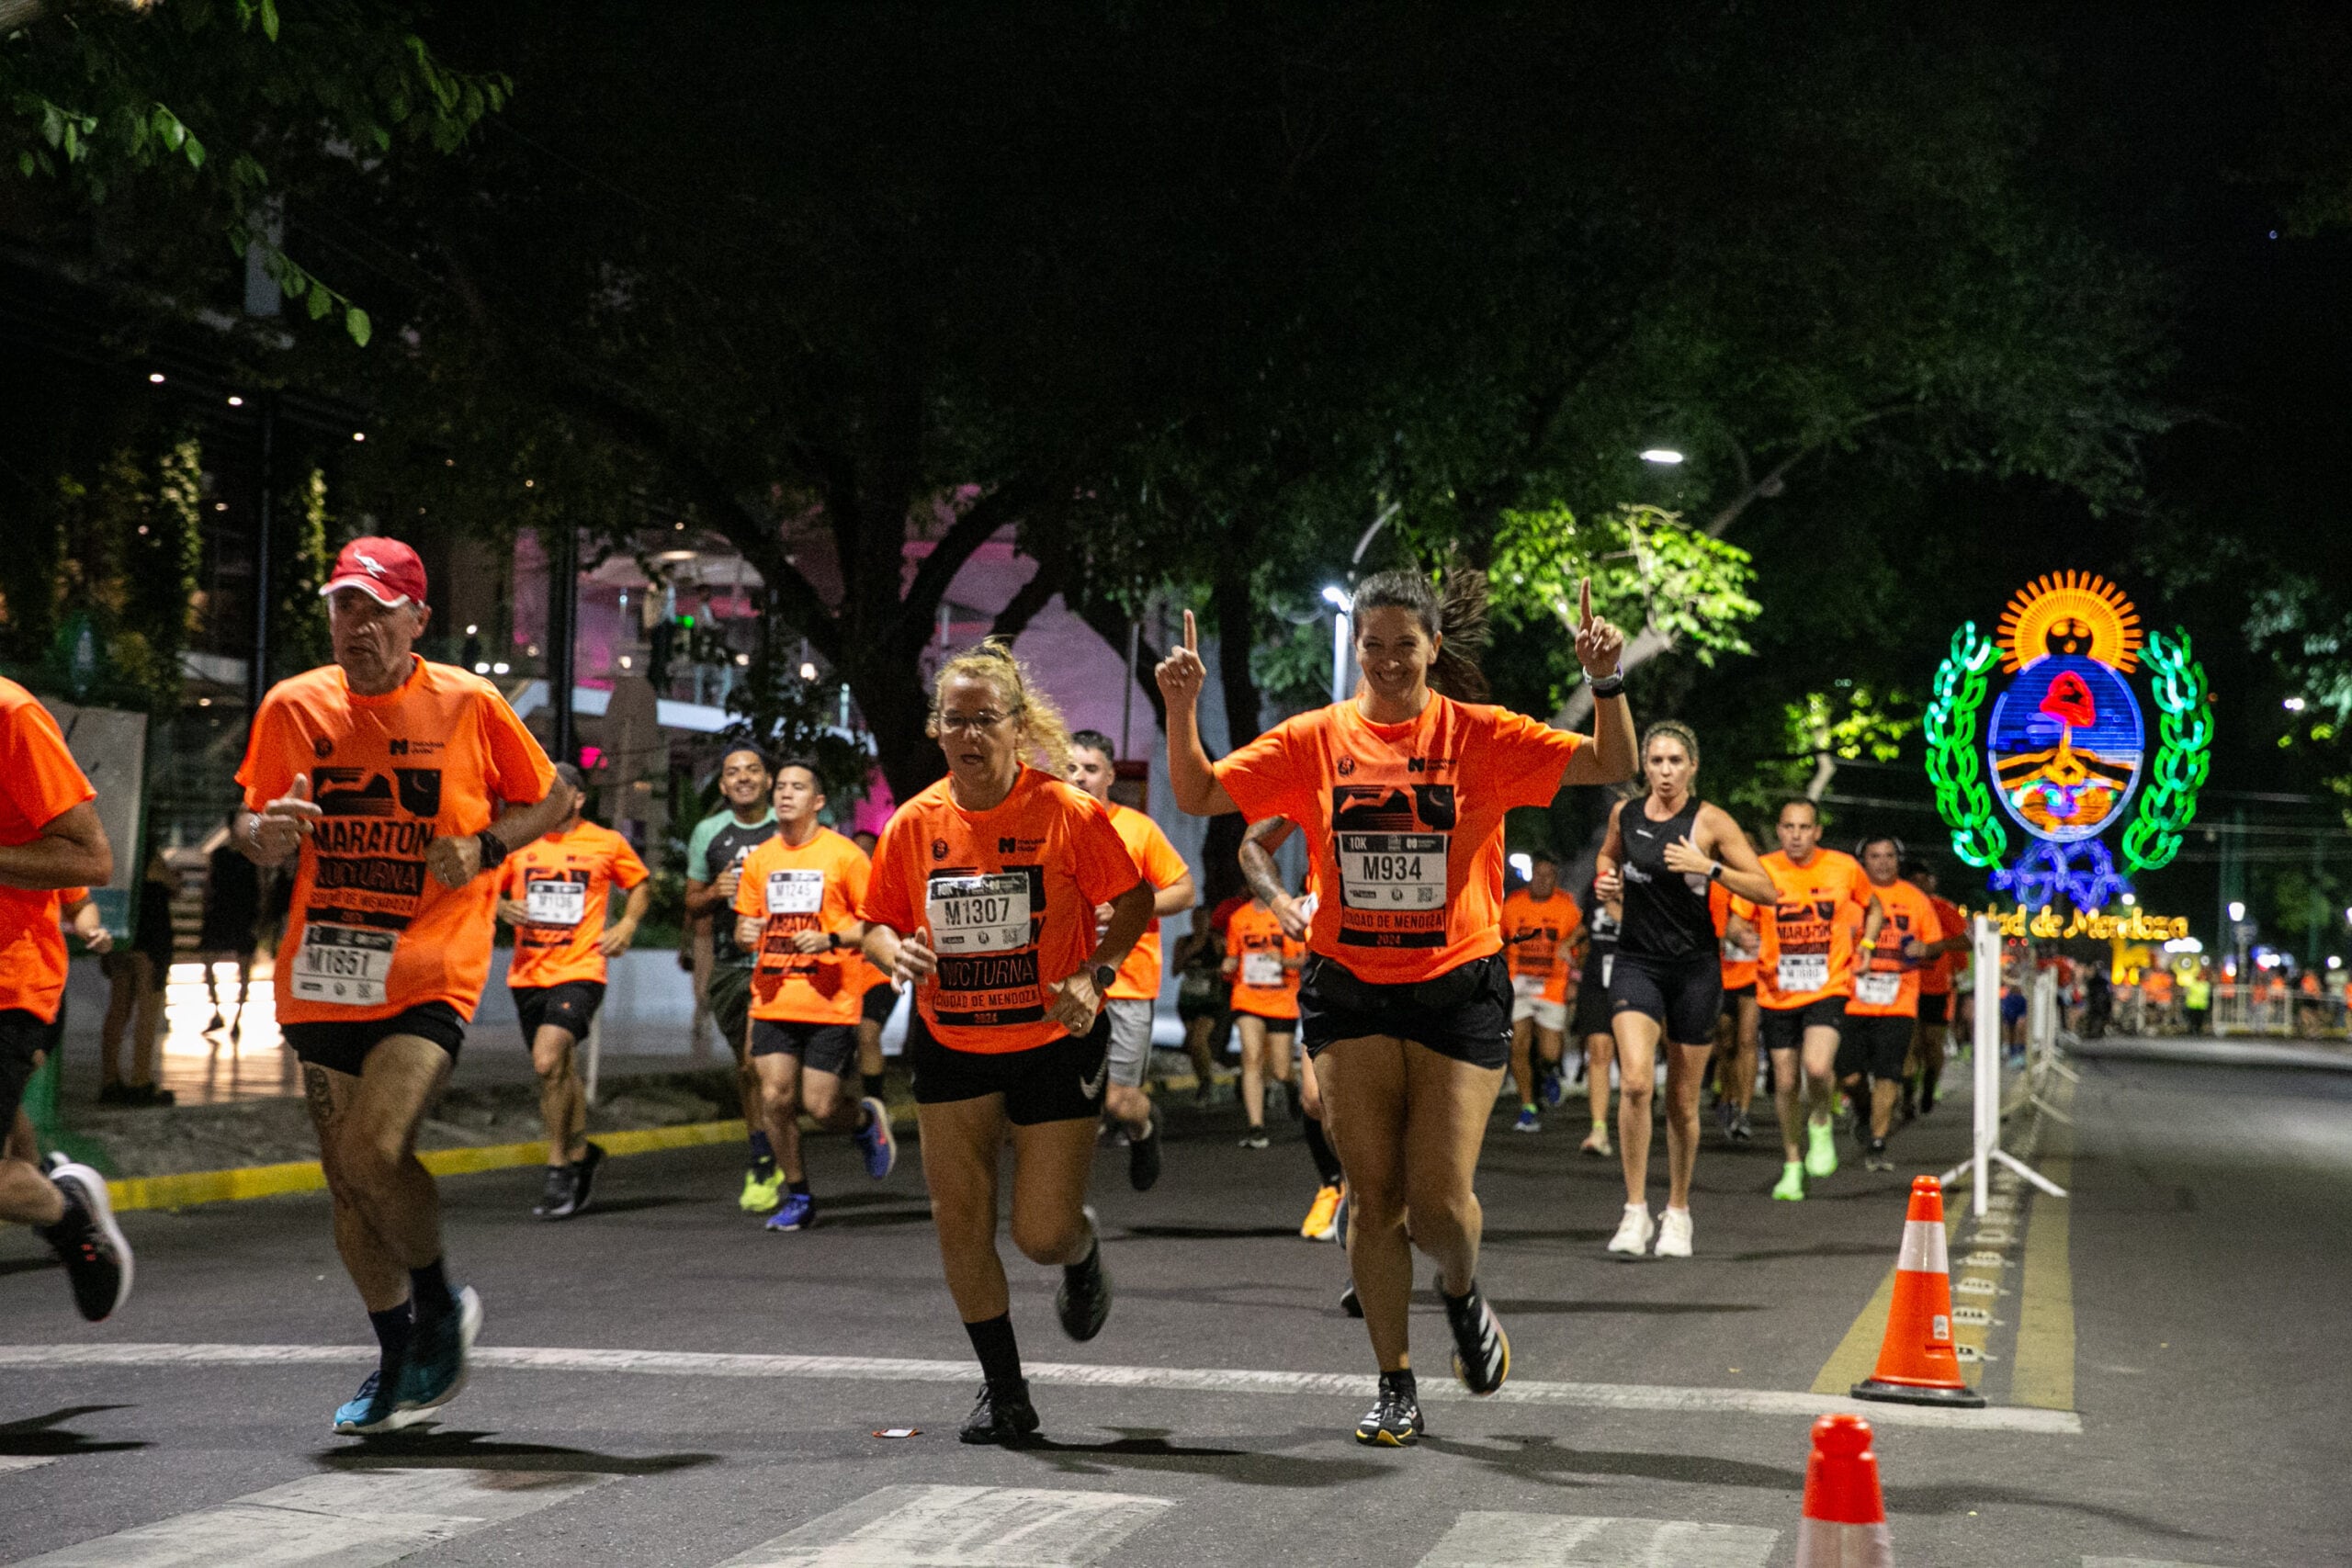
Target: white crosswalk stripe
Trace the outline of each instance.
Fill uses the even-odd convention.
[[[1514,1511],[1473,1511],[1461,1514],[1448,1533],[1419,1562],[1419,1568],[1764,1568],[1779,1534],[1770,1529],[1648,1519],[1566,1516]]]
[[[728,1561],[721,1568],[1082,1568],[1105,1557],[1135,1530],[1173,1506],[1168,1500],[1141,1495],[1088,1491],[909,1484],[885,1488]]]
[[[29,1469],[53,1462],[55,1456],[22,1456],[0,1455],[0,1473]]]
[[[2082,1559],[2083,1568],[2212,1568],[2212,1565],[2187,1563],[2172,1560],[2155,1560],[2138,1557],[2086,1556]]]
[[[616,1478],[607,1475],[458,1469],[373,1469],[313,1475],[209,1507],[86,1541],[17,1564],[16,1568],[373,1568],[477,1529],[536,1513]]]

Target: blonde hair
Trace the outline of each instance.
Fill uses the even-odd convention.
[[[1694,732],[1688,725],[1673,718],[1656,721],[1643,736],[1642,751],[1645,758],[1651,742],[1661,738],[1674,740],[1684,750],[1695,773],[1700,764],[1701,749]]]
[[[951,682],[965,679],[983,681],[994,687],[1006,705],[1007,716],[1019,723],[1028,761],[1059,780],[1067,774],[1071,743],[1068,723],[1055,701],[1034,682],[1030,670],[1015,656],[1008,640],[992,637],[943,663],[936,677],[924,732],[935,740],[940,735],[940,716],[945,691]]]

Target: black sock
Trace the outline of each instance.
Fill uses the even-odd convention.
[[[1323,1186],[1338,1186],[1344,1179],[1340,1165],[1326,1136],[1319,1118],[1309,1116],[1303,1122],[1303,1135]]]
[[[811,1190],[805,1178],[800,1179],[788,1179],[786,1184],[788,1191],[793,1194],[807,1197],[811,1195]]]
[[[987,1320],[964,1324],[987,1381],[992,1384],[1014,1383],[1022,1381],[1022,1366],[1010,1313]]]
[[[1380,1374],[1382,1383],[1396,1391],[1408,1399],[1417,1399],[1417,1388],[1414,1372],[1409,1367]]]
[[[1090,1234],[1090,1246],[1088,1253],[1077,1262],[1063,1266],[1066,1277],[1076,1279],[1096,1270],[1099,1267],[1100,1250],[1099,1236]]]
[[[446,1277],[443,1259],[437,1258],[422,1268],[411,1269],[413,1314],[417,1321],[436,1319],[454,1310],[455,1301]]]
[[[752,1168],[758,1179],[763,1182],[774,1177],[776,1167],[770,1138],[763,1129],[750,1132],[748,1139],[752,1159]]]
[[[397,1366],[404,1358],[411,1337],[413,1320],[410,1304],[404,1302],[393,1308],[368,1314],[379,1343],[383,1366],[389,1368]]]
[[[862,1073],[862,1083],[863,1094],[866,1097],[881,1100],[886,1099],[887,1081],[885,1073]]]

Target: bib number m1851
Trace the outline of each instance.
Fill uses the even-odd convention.
[[[290,978],[290,989],[296,1000],[334,1006],[368,1007],[382,1006],[398,940],[395,932],[357,927],[314,923],[306,924]]]
[[[1423,911],[1442,908],[1446,899],[1448,834],[1337,834],[1343,907],[1356,910]]]

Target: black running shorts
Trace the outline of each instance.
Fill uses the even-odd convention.
[[[50,1045],[53,1027],[25,1009],[0,1010],[0,1139],[4,1139],[12,1127],[26,1088]]]
[[[1721,964],[1712,953],[1679,962],[1661,962],[1631,955],[1621,950],[1615,957],[1609,990],[1611,1016],[1634,1011],[1660,1022],[1666,1039],[1672,1043],[1693,1046],[1712,1044],[1715,1024],[1722,1012]]]
[[[1918,1021],[1925,1026],[1941,1026],[1947,1022],[1949,997],[1948,993],[1929,994],[1922,992],[1918,998]]]
[[[927,1027],[910,1027],[907,1045],[914,1098],[919,1105],[950,1103],[1001,1094],[1008,1121],[1025,1127],[1053,1122],[1094,1119],[1100,1115],[1109,1066],[1110,1021],[1107,1010],[1099,1014],[1092,1029],[1083,1037],[1067,1036],[1042,1045],[1011,1053],[987,1054],[956,1050],[940,1044]]]
[[[572,981],[544,987],[510,987],[526,1047],[533,1044],[541,1027],[551,1024],[569,1032],[576,1042],[585,1038],[607,990],[605,982]]]
[[[739,1059],[746,1055],[753,967],[747,965],[715,965],[709,974],[705,993],[706,1006],[722,1039]]]
[[[1499,952],[1464,964],[1426,981],[1385,986],[1363,981],[1334,960],[1310,953],[1302,970],[1298,998],[1300,1039],[1311,1058],[1336,1041],[1371,1036],[1387,1036],[1414,1041],[1445,1056],[1482,1068],[1502,1068],[1509,1061],[1513,996],[1507,963]]]
[[[1575,1002],[1568,1037],[1573,1042],[1579,1043],[1591,1036],[1611,1036],[1611,998],[1608,986],[1589,976],[1579,986]],[[1609,961],[1613,978],[1614,959],[1612,955]]]
[[[455,1063],[463,1043],[466,1022],[450,1003],[437,1000],[411,1008],[391,1017],[369,1021],[298,1022],[280,1026],[284,1042],[303,1063],[356,1077],[361,1074],[367,1056],[380,1041],[397,1034],[422,1037],[441,1047]]]
[[[754,1057],[782,1054],[799,1057],[807,1069],[843,1077],[854,1069],[858,1052],[853,1025],[753,1019],[751,1025],[751,1055]]]
[[[1760,1042],[1768,1051],[1800,1050],[1806,1029],[1824,1027],[1841,1030],[1844,1026],[1846,999],[1842,995],[1822,998],[1796,1009],[1780,1010],[1765,1007],[1760,1010]]]
[[[1916,1020],[1907,1016],[1864,1015],[1849,1013],[1845,1018],[1836,1070],[1840,1077],[1860,1074],[1882,1081],[1902,1077]]]
[[[888,1022],[900,996],[899,990],[888,982],[875,984],[865,992],[861,1001],[862,1020],[879,1025]]]

